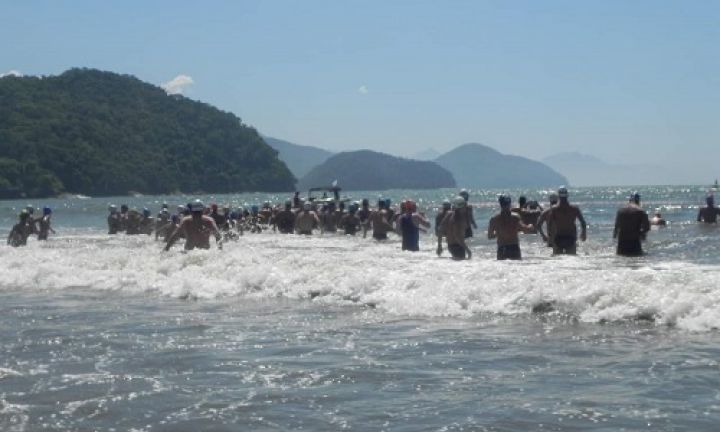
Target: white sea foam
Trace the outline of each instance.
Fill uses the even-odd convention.
[[[160,245],[147,237],[107,236],[89,234],[55,238],[47,243],[32,242],[25,248],[0,248],[0,289],[57,290],[80,287],[92,290],[203,299],[230,296],[253,298],[281,297],[327,303],[371,306],[391,314],[415,316],[472,316],[478,314],[527,314],[535,310],[568,315],[587,322],[645,319],[694,331],[705,331],[716,328],[720,312],[720,291],[716,289],[720,276],[720,267],[674,261],[658,263],[645,260],[621,260],[612,256],[611,250],[598,248],[589,256],[549,258],[547,249],[537,244],[523,243],[525,260],[521,262],[498,262],[493,259],[494,247],[490,243],[476,240],[474,260],[459,262],[435,256],[431,237],[423,238],[422,251],[417,253],[402,252],[396,241],[381,244],[368,239],[331,236],[302,237],[264,233],[259,235],[246,235],[237,242],[226,244],[224,250],[181,252],[180,248],[162,254]]]

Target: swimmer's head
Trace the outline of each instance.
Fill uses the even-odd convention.
[[[443,200],[442,207],[443,209],[447,210],[451,209],[452,204],[451,203],[449,200],[445,200],[444,202]]]
[[[292,207],[292,202],[289,200],[288,199],[285,203],[285,208],[286,210],[290,210]]]
[[[26,208],[27,212],[31,215],[34,213],[34,209],[32,205],[27,205]]]
[[[216,203],[212,203],[210,207],[213,212],[217,212],[218,208],[218,205]]]
[[[661,209],[659,208],[655,208],[654,213],[654,215],[659,217],[660,215],[661,217]]]
[[[518,204],[520,207],[524,207],[527,203],[527,198],[524,196],[519,196],[518,200]]]
[[[466,207],[466,203],[465,199],[461,196],[458,196],[454,198],[453,203],[454,207],[457,209]]]
[[[502,194],[498,196],[498,201],[501,207],[505,208],[511,206],[512,200],[510,196],[505,194]]]
[[[171,219],[174,224],[178,223],[179,221],[179,216],[175,214],[176,215],[172,215]]]
[[[405,203],[405,211],[409,213],[415,213],[417,210],[417,206],[415,202],[411,200],[407,200]]]
[[[469,198],[469,194],[467,190],[465,189],[461,189],[458,195],[460,196],[467,202]]]
[[[18,216],[21,221],[23,221],[30,217],[30,214],[27,209],[23,209],[19,214]]]
[[[311,204],[309,203],[305,203],[303,206],[304,211],[310,211],[311,209]]]
[[[114,205],[109,205],[108,209],[110,213],[116,213],[117,211],[117,207]]]
[[[528,203],[528,207],[532,210],[535,210],[539,208],[539,203],[535,200],[533,200]]]
[[[566,187],[565,186],[561,186],[558,190],[557,194],[559,198],[568,198],[568,191]]]
[[[639,193],[637,192],[633,192],[629,197],[629,201],[632,202],[636,203],[634,204],[639,204],[640,202],[641,197]]]
[[[143,211],[143,216],[147,218],[148,217],[150,217],[151,213],[149,209],[148,208],[144,208]]]
[[[43,215],[50,215],[52,213],[52,209],[50,207],[46,206],[43,209]]]
[[[553,205],[557,203],[558,201],[558,194],[553,192],[549,194],[548,199],[551,205]]]
[[[123,212],[123,213],[128,211],[129,209],[127,204],[122,204],[120,208],[120,211]]]
[[[378,200],[378,208],[381,209],[382,209],[386,207],[386,201],[382,199]]]
[[[205,210],[205,206],[199,199],[190,204],[190,211],[193,213],[201,213]]]
[[[708,194],[708,195],[706,198],[706,202],[708,206],[713,206],[714,204],[714,195],[712,194]]]
[[[366,198],[365,197],[362,201],[362,206],[364,207],[368,207],[369,205],[369,200]]]

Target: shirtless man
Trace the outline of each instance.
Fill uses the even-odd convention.
[[[280,233],[286,234],[290,234],[294,232],[295,226],[296,215],[292,210],[292,201],[286,201],[284,209],[276,214],[273,219],[273,229],[277,228]]]
[[[369,207],[369,200],[366,198],[362,200],[361,208],[357,213],[357,215],[360,220],[361,225],[363,229],[363,238],[366,237],[370,222],[370,219],[372,212]]]
[[[717,223],[717,217],[720,212],[720,208],[714,207],[714,196],[709,194],[706,198],[706,202],[707,206],[699,210],[697,217],[697,222],[712,223]]]
[[[544,241],[547,243],[548,247],[552,247],[552,240],[555,235],[555,228],[554,224],[552,220],[549,216],[552,209],[558,202],[558,197],[556,193],[551,193],[548,198],[550,205],[547,209],[543,210],[537,220],[536,225],[535,223],[536,232],[540,233]],[[548,232],[547,236],[542,232],[541,228],[543,223],[547,223],[547,228]]]
[[[32,234],[33,230],[32,225],[34,222],[29,212],[25,208],[19,215],[19,222],[13,226],[7,238],[7,244],[14,247],[26,246],[28,237]]]
[[[340,224],[341,227],[344,231],[345,235],[355,235],[359,228],[361,224],[360,218],[357,215],[358,206],[357,203],[353,203],[348,207],[348,212],[343,215]]]
[[[473,229],[477,229],[477,225],[474,219],[473,210],[473,206],[469,202],[469,192],[465,189],[461,189],[459,194],[465,201],[465,206],[463,211],[465,211],[467,219],[469,223],[468,227],[466,230],[465,237],[468,238],[473,237]]]
[[[451,204],[449,200],[445,200],[442,204],[442,208],[440,212],[437,213],[435,220],[435,232],[436,236],[441,237],[442,235],[440,232],[440,226],[444,218],[451,209]]]
[[[419,251],[419,241],[420,227],[430,227],[429,221],[421,214],[417,212],[417,207],[415,202],[411,200],[406,200],[404,207],[404,212],[398,219],[396,227],[397,232],[402,236],[402,250],[415,251]]]
[[[302,210],[297,214],[295,221],[295,229],[297,234],[306,235],[311,235],[313,229],[320,224],[320,220],[314,211],[312,211],[312,205],[309,203],[305,203]]]
[[[209,238],[212,233],[215,237],[218,249],[222,249],[222,237],[213,219],[203,214],[205,209],[203,203],[198,200],[191,204],[191,215],[186,217],[181,220],[178,226],[168,240],[164,250],[168,251],[174,243],[181,235],[181,233],[185,235],[185,250],[191,250],[197,248],[206,249],[210,248]]]
[[[585,241],[587,224],[580,210],[577,206],[569,204],[567,190],[564,186],[558,189],[559,203],[551,208],[546,220],[552,221],[555,232],[553,236],[549,241],[552,245],[554,255],[561,254],[566,254],[575,255],[577,243],[577,227],[575,221],[578,220],[581,225],[581,233],[580,237],[581,241]],[[537,228],[543,239],[547,241],[548,237],[543,232],[539,220]]]
[[[338,216],[334,202],[330,202],[324,210],[320,218],[321,222],[321,232],[336,232],[338,224]]]
[[[498,199],[501,208],[500,212],[492,217],[489,222],[487,235],[489,239],[497,239],[497,260],[521,260],[521,251],[519,245],[518,231],[529,232],[533,230],[533,226],[524,224],[520,216],[516,213],[511,211],[511,197],[508,195],[500,195]]]
[[[448,250],[451,254],[453,259],[457,260],[470,259],[472,254],[466,243],[465,238],[466,230],[470,224],[467,218],[467,213],[464,209],[466,203],[463,197],[459,196],[454,199],[454,208],[446,214],[441,223],[439,231],[441,235],[438,237],[437,254],[442,255],[442,238],[445,237],[448,245]]]
[[[656,208],[654,214],[653,218],[650,220],[650,224],[654,226],[665,227],[667,224],[666,220],[662,217],[660,208]]]
[[[121,218],[120,214],[117,211],[117,206],[113,205],[108,206],[109,214],[107,218],[108,228],[108,234],[116,234],[121,231],[122,227]]]
[[[51,226],[51,221],[52,209],[49,207],[43,207],[43,215],[38,221],[38,240],[47,240],[50,232],[56,234],[55,230]]]
[[[640,196],[637,192],[632,194],[627,205],[621,208],[617,211],[614,230],[613,231],[613,238],[618,240],[616,254],[624,256],[641,256],[643,252],[640,240],[644,240],[650,227],[647,213],[640,207]]]
[[[372,227],[372,235],[375,240],[386,240],[388,232],[394,230],[388,220],[389,214],[387,208],[387,200],[378,200],[378,210],[371,215],[370,220]]]

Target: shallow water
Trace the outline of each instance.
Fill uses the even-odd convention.
[[[496,262],[494,244],[478,236],[473,239],[474,260],[459,263],[435,256],[432,236],[422,237],[420,253],[403,253],[396,238],[382,245],[367,239],[336,236],[296,237],[266,232],[226,244],[224,250],[160,253],[161,246],[147,237],[106,236],[103,222],[108,199],[52,201],[57,235],[45,244],[32,240],[27,248],[0,247],[0,431],[76,430],[194,431],[199,430],[564,430],[716,430],[720,415],[719,258],[720,231],[693,222],[704,193],[700,187],[664,188],[641,189],[648,208],[662,207],[670,227],[649,233],[645,258],[615,258],[610,236],[614,212],[627,191],[593,188],[572,191],[571,200],[580,204],[590,224],[589,238],[576,257],[553,258],[535,236],[522,236],[523,262]],[[386,192],[396,201],[406,196],[416,197],[429,216],[449,191]],[[472,192],[480,232],[494,208],[494,191]],[[185,202],[193,197],[145,197],[122,199],[138,206]],[[244,204],[270,199],[259,194],[202,198]],[[5,234],[15,211],[26,202],[0,202]],[[542,198],[540,191],[522,191],[532,198]],[[353,196],[377,198],[378,192]]]

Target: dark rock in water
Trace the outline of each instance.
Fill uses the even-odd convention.
[[[535,313],[539,314],[552,312],[555,310],[554,303],[555,302],[549,301],[545,301],[537,304],[532,307],[532,312]]]

